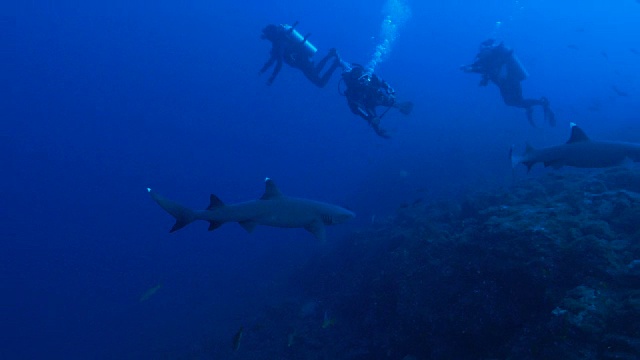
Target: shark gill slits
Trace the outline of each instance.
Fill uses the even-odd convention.
[[[322,215],[321,217],[324,224],[329,225],[333,224],[333,218],[330,216],[326,215]]]

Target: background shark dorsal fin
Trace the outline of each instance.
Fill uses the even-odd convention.
[[[275,184],[272,179],[266,177],[265,182],[265,191],[261,198],[263,200],[267,200],[275,198],[283,196],[282,195],[282,194]]]
[[[212,194],[210,196],[210,203],[207,209],[207,210],[211,210],[224,206],[224,204],[216,195]]]
[[[535,147],[531,146],[531,144],[527,142],[525,146],[526,146],[525,149],[525,154],[528,154],[536,150],[533,148]]]
[[[571,135],[568,141],[567,140],[567,144],[579,142],[591,141],[590,140],[583,130],[573,123],[571,123]]]

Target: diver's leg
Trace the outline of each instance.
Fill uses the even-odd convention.
[[[530,108],[528,107],[539,106],[544,107],[544,103],[543,100],[539,99],[521,99],[520,101],[521,107]]]
[[[315,67],[316,71],[319,73],[320,73],[322,69],[323,69],[327,62],[331,57],[335,56],[335,50],[336,49],[331,49],[318,63]],[[330,51],[333,50],[334,50],[334,51]]]
[[[550,126],[555,126],[556,123],[555,116],[554,112],[551,110],[548,99],[546,97],[542,97],[540,100],[542,103],[543,108],[544,112],[544,116]]]
[[[305,58],[305,62],[300,61],[296,63],[295,67],[299,69],[305,76],[310,82],[319,87],[323,87],[320,84],[320,79],[315,67],[311,59]]]
[[[340,59],[336,58],[328,70],[320,77],[319,82],[317,85],[320,87],[324,87],[328,82],[332,76],[335,71],[342,65]]]
[[[534,120],[533,119],[533,109],[532,107],[528,107],[527,109],[526,107],[526,113],[527,119],[531,126],[535,128],[536,127],[537,127]]]
[[[548,101],[545,96],[539,99],[523,99],[522,104],[526,106],[527,110],[528,118],[532,112],[532,108],[535,106],[540,106],[543,108],[545,120],[549,123],[550,126],[555,126],[556,122],[554,113],[551,109]],[[529,121],[532,122],[532,120]]]
[[[366,120],[367,122],[372,128],[378,136],[385,138],[390,138],[389,134],[385,130],[380,127],[380,123],[381,119],[377,114],[374,108],[359,108],[360,114],[359,114],[362,118]]]
[[[272,74],[267,81],[268,86],[269,85],[272,85],[273,82],[277,76],[280,71],[282,67],[282,61],[277,61],[277,63],[273,70]]]
[[[374,130],[377,135],[383,138],[387,139],[391,138],[387,131],[381,128],[379,124],[380,120],[377,117],[372,119],[373,120],[369,122],[371,126]]]
[[[509,106],[517,107],[522,108],[527,108],[531,106],[525,103],[522,93],[522,89],[519,82],[504,81],[506,82],[498,84],[500,91],[502,97],[505,104]]]
[[[531,126],[536,127],[533,117],[533,105],[539,105],[538,101],[534,99],[524,99],[522,94],[522,90],[521,86],[519,82],[510,81],[508,82],[504,82],[499,85],[500,92],[502,96],[504,103],[509,106],[521,108],[525,109],[526,113],[527,119]]]

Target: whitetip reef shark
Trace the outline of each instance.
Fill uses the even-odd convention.
[[[261,199],[226,205],[215,195],[210,195],[210,206],[204,210],[193,210],[181,205],[158,194],[149,188],[147,190],[155,201],[167,212],[177,219],[170,232],[176,231],[197,220],[203,220],[209,222],[209,231],[215,230],[226,222],[238,222],[247,232],[252,232],[256,225],[261,225],[286,228],[304,228],[320,240],[326,240],[326,225],[341,224],[355,217],[354,213],[340,206],[307,199],[291,197],[283,195],[271,179],[265,178],[265,191]]]
[[[514,155],[512,146],[511,153],[511,159],[513,168],[519,164],[524,164],[530,170],[535,163],[543,163],[545,167],[559,168],[565,166],[569,166],[581,168],[602,168],[620,165],[629,160],[636,162],[640,162],[640,144],[624,142],[610,141],[596,141],[589,139],[582,129],[575,124],[571,122],[571,135],[569,139],[565,144],[539,149],[535,149],[528,144],[523,155]]]

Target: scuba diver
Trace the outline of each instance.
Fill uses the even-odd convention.
[[[295,28],[297,22],[292,25],[281,24],[277,25],[270,24],[263,29],[261,38],[271,41],[272,45],[270,53],[270,57],[261,69],[260,74],[265,73],[275,62],[275,67],[271,75],[267,81],[267,85],[271,85],[280,71],[283,62],[294,68],[301,70],[304,74],[312,83],[321,88],[325,86],[336,69],[341,66],[341,62],[336,50],[332,48],[328,53],[316,66],[312,59],[318,49],[307,40],[310,34],[303,37]],[[321,77],[319,74],[331,57],[335,58],[332,64]]]
[[[380,119],[392,108],[398,108],[402,114],[409,115],[413,107],[413,102],[397,102],[394,89],[388,83],[358,64],[349,64],[341,62],[345,70],[342,75],[342,79],[346,85],[346,89],[342,94],[347,98],[348,106],[352,112],[366,120],[378,135],[384,138],[390,138],[389,134],[380,127]],[[376,106],[383,106],[387,107],[381,115],[377,115]]]
[[[511,49],[505,46],[503,42],[497,43],[494,39],[489,39],[482,42],[473,64],[461,66],[461,71],[477,73],[483,74],[479,86],[486,86],[490,81],[497,85],[500,90],[501,95],[505,104],[511,106],[522,108],[526,110],[527,119],[532,126],[536,127],[533,117],[533,106],[541,106],[544,111],[544,117],[551,126],[555,126],[555,116],[546,97],[542,97],[539,99],[523,99],[521,82],[527,78],[528,74]]]

